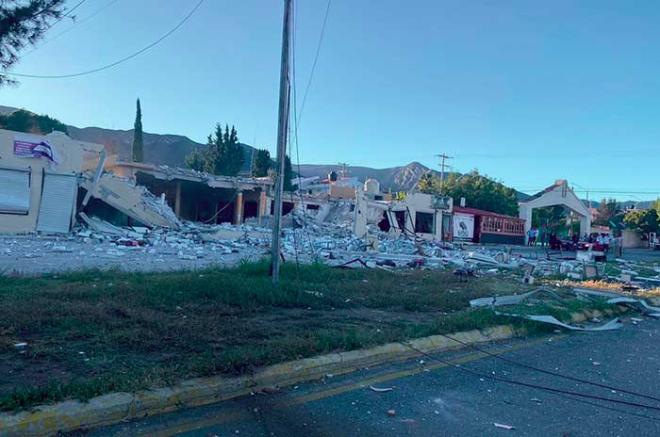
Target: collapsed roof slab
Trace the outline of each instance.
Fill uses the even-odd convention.
[[[82,185],[92,197],[99,199],[137,221],[149,227],[158,227],[179,228],[180,223],[171,208],[154,196],[144,187],[135,185],[128,180],[104,173],[96,182],[92,178],[83,180]]]
[[[252,177],[229,176],[215,175],[190,169],[160,165],[126,162],[120,161],[108,164],[108,170],[118,174],[134,177],[138,173],[144,173],[161,180],[178,180],[202,183],[207,185],[212,188],[220,188],[235,189],[245,191],[255,190],[260,188],[266,190],[274,185],[272,179],[265,177],[258,178]]]

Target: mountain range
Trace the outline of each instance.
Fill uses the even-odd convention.
[[[170,134],[159,134],[144,132],[143,136],[144,146],[144,160],[149,163],[174,167],[185,166],[185,159],[192,151],[205,147],[205,144],[198,143],[185,136]],[[361,181],[371,178],[375,178],[380,182],[382,190],[403,191],[412,189],[417,183],[423,174],[430,172],[439,177],[439,172],[432,170],[418,162],[413,162],[404,166],[379,169],[356,166],[347,167],[348,175],[356,177]],[[117,155],[120,160],[130,160],[133,137],[133,130],[119,130],[96,127],[87,127],[81,128],[67,124],[68,135],[74,139],[101,144],[105,146],[108,153]],[[316,165],[306,164],[300,166],[300,174],[305,177],[316,176],[325,177],[333,170],[338,171],[339,167],[335,165]],[[241,144],[245,150],[244,172],[249,172],[255,147],[245,144]],[[12,113],[19,108],[0,106],[0,115]]]
[[[406,165],[388,168],[378,169],[360,166],[346,166],[346,177],[356,177],[360,182],[370,178],[378,180],[383,191],[406,191],[415,187],[423,175],[430,172],[435,176],[440,177],[440,173],[425,166],[418,162],[412,162]],[[300,164],[300,175],[304,177],[312,177],[317,176],[325,179],[332,170],[340,174],[341,169],[339,165],[322,165]],[[298,172],[298,168],[294,166],[294,171]]]
[[[193,151],[206,146],[185,136],[170,134],[158,134],[144,132],[144,157],[146,162],[158,165],[166,165],[174,167],[180,167],[185,166],[185,158]],[[347,166],[347,176],[357,177],[361,181],[371,178],[378,179],[383,191],[407,191],[415,187],[422,175],[429,172],[438,177],[441,173],[431,169],[418,162],[412,162],[407,165],[380,169],[361,166]],[[74,139],[102,144],[106,147],[109,154],[116,154],[120,160],[130,160],[133,137],[133,130],[119,130],[96,127],[87,127],[81,128],[67,124],[68,135]],[[300,167],[300,175],[304,177],[318,176],[324,178],[333,170],[339,173],[340,165],[325,165],[303,164]],[[244,149],[245,155],[242,173],[249,173],[251,165],[253,153],[256,149],[249,145],[241,143]],[[18,110],[18,108],[0,105],[0,115],[6,115]],[[527,199],[529,195],[517,191],[519,200]],[[639,207],[647,207],[651,202],[637,202]],[[598,202],[591,201],[592,206],[597,208]]]

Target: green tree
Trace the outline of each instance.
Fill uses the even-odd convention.
[[[134,125],[134,135],[132,149],[132,156],[133,162],[144,162],[144,148],[143,137],[142,116],[140,100],[138,97],[136,105],[136,115]]]
[[[616,214],[620,212],[620,206],[616,199],[602,199],[597,209],[596,219],[593,222],[594,224],[604,226],[609,226],[610,221]]]
[[[293,191],[296,187],[291,183],[294,177],[294,173],[292,168],[292,164],[289,156],[287,155],[285,156],[284,179],[284,191]]]
[[[653,209],[660,214],[660,198],[658,198],[651,204],[650,208]]]
[[[195,150],[185,157],[185,164],[190,168],[196,171],[205,171],[206,165],[206,157],[204,151],[199,150]]]
[[[451,174],[447,177],[442,185],[442,193],[453,198],[456,204],[462,197],[466,199],[466,204],[471,207],[509,215],[517,215],[518,211],[518,203],[516,191],[486,176],[481,175],[475,170],[471,172],[463,175]],[[440,194],[440,182],[438,177],[431,176],[429,177],[423,177],[421,187],[426,192],[430,194]]]
[[[0,86],[10,83],[15,83],[15,81],[2,74],[12,67],[19,59],[20,52],[29,45],[34,45],[56,21],[62,18],[65,0],[22,0],[18,1],[0,1],[0,70]]]
[[[660,226],[658,212],[654,209],[647,209],[645,210],[637,209],[626,212],[623,220],[625,225],[629,228],[637,231],[647,236],[650,232],[657,232]]]
[[[538,228],[544,227],[556,233],[562,233],[562,231],[566,230],[566,221],[567,217],[566,210],[561,206],[553,206],[533,209],[532,214],[532,226]]]
[[[429,172],[422,175],[418,183],[417,187],[420,192],[428,194],[434,194],[439,192],[439,188],[437,183],[439,180],[439,178],[436,178]]]
[[[264,177],[268,175],[268,172],[272,165],[271,157],[269,151],[265,149],[259,149],[255,151],[255,154],[252,171],[252,176],[257,177]]]
[[[238,140],[237,131],[233,125],[230,131],[228,124],[225,127],[224,133],[221,125],[218,122],[214,132],[208,136],[207,145],[204,150],[196,150],[186,157],[186,164],[191,168],[200,171],[204,171],[212,174],[219,175],[236,176],[240,171],[243,165],[244,159],[244,151]]]
[[[39,115],[23,110],[18,110],[6,115],[0,115],[0,128],[21,132],[41,134],[48,134],[54,131],[58,131],[68,133],[67,126],[58,120],[46,115]]]

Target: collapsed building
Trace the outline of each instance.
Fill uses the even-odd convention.
[[[63,133],[54,132],[46,136],[0,130],[0,211],[0,233],[26,233],[31,232],[64,233],[69,231],[75,220],[78,185],[83,173],[96,167],[99,157],[103,151],[103,146],[96,144],[72,140]]]
[[[186,169],[120,161],[106,155],[102,145],[72,140],[62,133],[39,135],[0,130],[0,235],[0,271],[34,273],[86,268],[117,268],[139,271],[156,271],[231,265],[244,260],[259,260],[269,252],[270,238],[269,219],[273,209],[272,179],[217,176]],[[604,277],[603,265],[563,257],[542,259],[512,252],[512,248],[470,246],[463,243],[522,244],[532,209],[555,203],[582,213],[577,198],[562,180],[521,204],[521,217],[513,217],[455,204],[451,198],[415,192],[395,196],[381,191],[378,181],[369,178],[365,183],[331,174],[326,178],[297,178],[298,191],[285,193],[283,200],[285,223],[282,255],[289,259],[318,260],[340,267],[358,260],[361,266],[389,268],[452,268],[462,275],[516,272],[528,282],[537,277],[560,275],[575,279]],[[635,273],[632,265],[624,265],[620,276],[649,284],[660,284],[660,275],[645,277]],[[584,215],[583,226],[590,227]]]
[[[3,218],[0,222],[0,233],[67,233],[77,221],[99,228],[99,219],[118,226],[140,226],[178,229],[183,221],[214,225],[226,223],[240,225],[246,222],[257,225],[267,225],[274,208],[272,196],[273,181],[267,177],[260,178],[219,176],[188,169],[141,163],[118,161],[115,156],[106,156],[103,145],[74,141],[63,133],[55,132],[45,136],[2,130],[0,134],[0,182],[3,186],[0,203]],[[454,204],[450,197],[411,192],[401,196],[383,193],[377,180],[371,178],[361,184],[356,178],[339,176],[334,170],[324,179],[298,177],[294,182],[298,187],[296,193],[285,193],[283,200],[283,215],[289,215],[296,209],[313,216],[316,222],[349,223],[355,237],[372,240],[379,231],[395,239],[400,237],[430,241],[508,244],[524,244],[527,230],[531,227],[531,209],[559,203],[583,216],[582,227],[586,231],[591,223],[583,205],[564,181],[559,181],[547,189],[520,204],[520,218]]]
[[[226,223],[241,224],[247,219],[255,218],[260,224],[264,217],[271,215],[272,201],[270,194],[273,184],[269,177],[257,178],[218,176],[189,169],[130,162],[107,162],[105,168],[116,176],[129,178],[135,180],[137,184],[146,188],[153,194],[164,198],[179,219],[184,220],[214,224]]]
[[[131,180],[104,173],[105,153],[104,145],[73,140],[60,131],[45,135],[29,134],[0,129],[0,215],[0,232],[9,234],[37,232],[45,234],[67,234],[78,220],[87,221],[87,213],[96,201],[130,218],[137,224],[149,227],[179,227],[179,221],[166,205],[143,187],[137,185]]]

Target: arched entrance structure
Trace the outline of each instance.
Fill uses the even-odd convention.
[[[591,233],[591,215],[589,210],[568,185],[567,180],[557,180],[553,185],[536,194],[530,198],[519,203],[519,217],[525,220],[525,241],[527,242],[527,233],[532,225],[532,213],[533,209],[559,205],[568,209],[580,216],[580,236]]]

